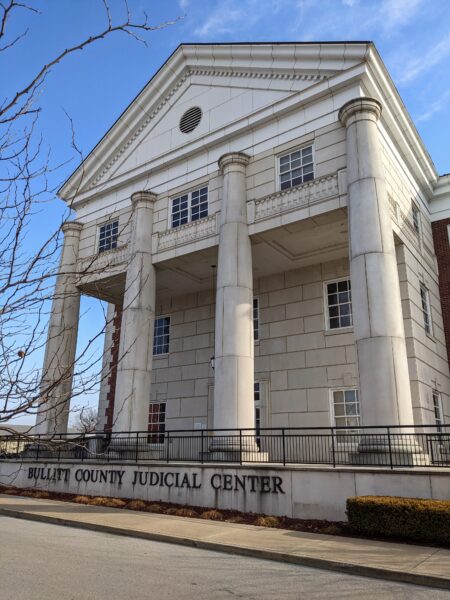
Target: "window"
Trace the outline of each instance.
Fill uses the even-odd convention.
[[[100,253],[112,249],[117,248],[118,234],[118,221],[112,221],[114,222],[105,223],[99,227],[99,239],[98,252]]]
[[[169,350],[170,317],[161,317],[155,319],[154,328],[153,355],[158,355],[167,354]]]
[[[254,337],[254,341],[258,341],[259,339],[259,299],[257,298],[253,298],[253,325]]]
[[[352,312],[351,281],[348,279],[343,280],[339,280],[326,283],[326,296],[327,318],[327,329],[332,330],[351,326],[353,325]]]
[[[332,397],[335,427],[351,427],[358,428],[360,425],[360,408],[358,396],[358,390],[354,389],[341,389],[332,391]],[[339,433],[341,434],[350,433],[355,433],[355,430],[350,429]]]
[[[166,403],[150,403],[149,408],[149,416],[148,431],[151,435],[148,436],[148,443],[155,444],[163,444],[164,442],[166,411]]]
[[[417,233],[420,233],[420,211],[416,204],[412,202],[412,216],[413,224],[414,228]]]
[[[260,382],[254,381],[254,396],[255,418],[255,433],[257,444],[259,447],[261,439],[261,393]]]
[[[314,171],[312,145],[283,156],[279,157],[279,166],[280,190],[291,188],[314,178]]]
[[[195,221],[208,216],[208,187],[204,187],[179,197],[172,199],[171,222],[171,227],[174,228],[187,223],[191,221]]]
[[[432,398],[434,414],[435,422],[437,429],[438,433],[442,433],[443,417],[442,407],[440,393],[436,390],[432,390]]]
[[[421,282],[420,285],[420,290],[422,310],[424,322],[424,327],[427,334],[432,334],[432,326],[431,311],[429,290],[426,288],[425,284]]]

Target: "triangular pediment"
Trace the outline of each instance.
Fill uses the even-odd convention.
[[[296,93],[295,89],[278,89],[270,85],[270,80],[264,80],[267,87],[257,86],[242,86],[242,78],[236,80],[241,86],[229,84],[231,78],[227,78],[227,85],[213,85],[206,83],[193,83],[187,80],[178,92],[176,99],[151,120],[122,155],[118,156],[117,161],[108,171],[108,177],[118,177],[148,163],[167,152],[174,150],[239,121],[266,107],[272,106],[279,101]],[[197,106],[203,111],[199,124],[192,132],[185,134],[180,130],[180,119],[192,106]],[[303,88],[312,85],[313,81],[309,79],[294,87]]]
[[[61,189],[60,196],[71,201],[76,190],[78,195],[97,188],[133,172],[168,152],[194,143],[200,139],[240,123],[269,107],[276,111],[276,106],[291,96],[300,94],[341,72],[362,62],[368,43],[353,44],[278,44],[194,45],[180,46],[155,76],[147,85]],[[180,118],[191,106],[200,106],[203,116],[195,130],[186,135],[179,130]]]

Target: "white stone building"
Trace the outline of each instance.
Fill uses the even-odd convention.
[[[44,367],[44,384],[55,380],[74,360],[80,294],[88,294],[110,302],[104,360],[104,379],[98,404],[102,428],[124,431],[151,430],[255,427],[286,427],[437,424],[450,419],[450,381],[431,224],[436,188],[439,192],[439,211],[450,209],[450,198],[373,43],[188,44],[179,46],[61,189],[60,196],[76,210],[76,222],[64,224],[65,242]],[[54,387],[49,403],[67,397],[66,407],[40,423],[39,431],[66,431],[71,377]]]

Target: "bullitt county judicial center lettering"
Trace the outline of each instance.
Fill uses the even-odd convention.
[[[72,468],[44,467],[28,467],[28,479],[36,483],[40,481],[69,483],[74,480],[79,483],[84,482],[88,491],[90,483],[102,483],[120,486],[131,483],[131,486],[142,486],[174,488],[201,489],[203,485],[208,485],[214,490],[237,491],[256,493],[285,493],[282,487],[283,477],[275,476],[213,473],[207,480],[203,482],[201,473],[197,472],[189,473],[185,472],[161,471],[152,470],[146,471],[140,471],[136,470],[127,472],[119,469]]]

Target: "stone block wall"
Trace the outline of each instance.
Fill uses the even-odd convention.
[[[330,389],[341,387],[357,387],[357,372],[354,341],[352,330],[325,331],[324,298],[324,281],[349,276],[348,261],[340,260],[282,273],[256,281],[254,293],[259,302],[259,340],[255,342],[255,379],[261,387],[262,427],[291,427],[331,426]],[[166,402],[167,425],[171,430],[212,427],[214,373],[209,360],[214,354],[214,299],[212,290],[175,298],[157,304],[158,316],[170,316],[170,353],[153,358],[152,402]]]
[[[397,259],[399,274],[411,386],[414,420],[418,424],[435,424],[432,397],[433,390],[437,390],[441,394],[442,406],[445,420],[448,420],[450,413],[450,389],[448,375],[448,368],[443,321],[439,297],[439,287],[435,274],[430,273],[418,255],[405,245],[401,244],[397,246]],[[420,282],[425,284],[429,291],[431,308],[432,334],[427,334],[425,330],[420,291]]]

